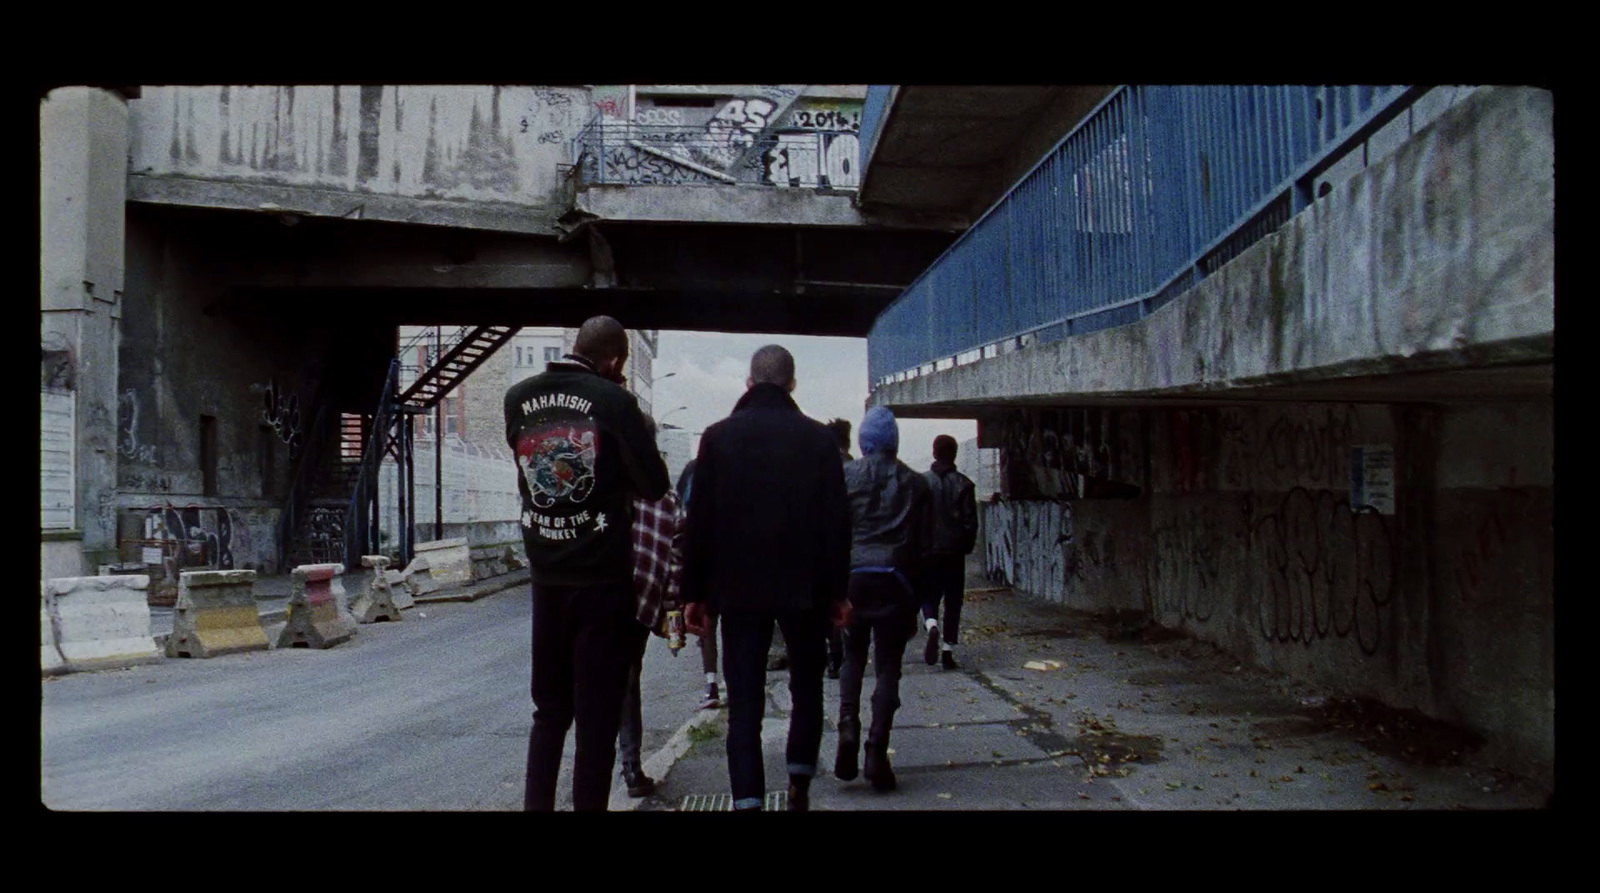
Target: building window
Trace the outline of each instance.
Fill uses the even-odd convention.
[[[561,352],[559,347],[546,347],[544,350],[544,357],[546,362],[555,362],[560,360]]]
[[[520,367],[524,366],[523,353],[522,347],[518,346],[516,349],[516,366]]]
[[[202,479],[202,493],[206,496],[217,496],[217,465],[216,418],[208,415],[200,415],[200,439],[199,448]]]

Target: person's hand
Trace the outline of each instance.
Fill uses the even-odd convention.
[[[849,600],[845,599],[834,603],[830,612],[830,620],[835,628],[842,629],[850,624],[853,613],[853,608]]]
[[[700,602],[691,602],[686,605],[684,610],[685,624],[688,631],[702,637],[706,635],[708,626],[706,622],[707,613],[705,604]]]

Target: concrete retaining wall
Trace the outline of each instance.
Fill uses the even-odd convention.
[[[1216,644],[1252,662],[1345,694],[1367,696],[1477,728],[1503,758],[1541,771],[1553,762],[1553,408],[1547,400],[1476,406],[1274,405],[1188,410],[1124,410],[1127,424],[1145,429],[1149,456],[1146,487],[1133,499],[1024,500],[985,505],[986,567],[1021,590],[1086,611],[1142,610],[1155,622]]]

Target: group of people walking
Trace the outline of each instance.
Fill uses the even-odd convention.
[[[572,796],[576,811],[605,809],[620,734],[624,782],[632,796],[645,796],[654,786],[640,766],[639,672],[650,630],[665,636],[669,610],[681,604],[688,631],[700,635],[709,707],[719,706],[717,632],[728,713],[728,768],[735,810],[761,809],[767,792],[760,736],[769,666],[785,662],[793,705],[786,749],[789,809],[806,810],[822,744],[824,676],[840,679],[839,744],[833,771],[843,781],[863,776],[879,791],[896,787],[887,747],[899,696],[902,656],[912,635],[926,635],[925,661],[955,669],[965,557],[974,546],[977,524],[973,483],[955,469],[956,442],[945,434],[934,440],[934,467],[921,475],[898,460],[898,427],[890,410],[874,407],[860,422],[861,459],[849,456],[850,423],[837,419],[827,425],[804,416],[791,396],[797,385],[793,356],[777,344],[755,351],[743,394],[728,417],[705,429],[697,456],[672,489],[648,420],[623,385],[628,342],[620,322],[596,316],[581,327],[572,353],[507,391],[507,439],[518,459],[524,533],[533,579],[532,731],[530,737],[525,807],[551,811],[566,733],[577,724]],[[869,651],[876,676],[869,724],[862,737],[861,696]],[[772,654],[775,628],[784,644],[777,661]]]

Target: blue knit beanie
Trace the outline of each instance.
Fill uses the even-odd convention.
[[[874,407],[865,414],[859,429],[859,441],[863,454],[898,451],[898,429],[896,421],[891,411],[884,407]]]

